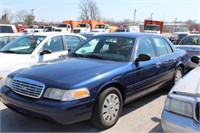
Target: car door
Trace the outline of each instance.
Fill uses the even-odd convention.
[[[38,63],[39,62],[47,61],[49,60],[56,59],[63,56],[64,54],[65,56],[68,52],[68,50],[66,50],[66,48],[64,44],[63,39],[61,35],[57,36],[55,36],[51,38],[45,43],[44,44],[41,51],[47,50],[52,53],[41,54],[40,52]]]
[[[130,95],[133,95],[133,93],[148,92],[157,88],[154,87],[160,83],[160,80],[161,76],[160,69],[159,59],[157,56],[154,45],[149,37],[146,37],[139,40],[139,42],[136,49],[136,58],[141,54],[145,54],[150,56],[151,58],[150,60],[146,61],[140,61],[137,63],[135,63],[136,68],[134,70],[133,68],[132,75],[131,73],[133,80],[132,78],[131,85],[127,88],[131,89]]]
[[[163,38],[161,37],[154,37],[152,38],[158,51],[160,60],[160,64],[162,76],[162,81],[164,82],[168,80],[171,80],[174,74],[174,71],[176,67],[175,59],[176,61],[176,55],[169,43]]]

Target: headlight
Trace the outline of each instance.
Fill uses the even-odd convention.
[[[64,101],[68,101],[80,99],[85,98],[90,96],[89,90],[86,88],[82,88],[70,90],[66,90],[57,88],[48,88],[45,93],[44,96],[44,97],[57,100]]]
[[[190,117],[192,117],[192,111],[193,113],[192,104],[186,102],[173,99],[169,98],[167,98],[165,104],[165,108],[164,106],[165,110],[166,110],[179,114]]]
[[[7,76],[5,83],[6,86],[10,88],[12,87],[12,78],[8,77]]]

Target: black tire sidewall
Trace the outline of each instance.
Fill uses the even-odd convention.
[[[96,106],[96,108],[94,113],[97,113],[95,114],[97,117],[97,121],[96,119],[97,123],[95,125],[102,128],[108,128],[113,126],[118,120],[120,116],[122,109],[122,97],[120,91],[116,88],[114,87],[110,87],[108,88],[101,93],[98,98],[98,100],[95,106]],[[109,123],[105,122],[103,118],[102,111],[103,105],[105,100],[108,95],[110,95],[111,94],[116,94],[118,96],[120,104],[119,106],[119,110],[117,116],[113,122]]]

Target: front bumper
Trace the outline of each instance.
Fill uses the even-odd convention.
[[[62,124],[70,124],[81,121],[90,119],[92,112],[93,102],[92,100],[88,101],[81,102],[80,100],[76,100],[68,102],[63,102],[54,100],[46,99],[40,98],[42,99],[35,99],[23,96],[15,93],[7,87],[3,86],[1,90],[1,101],[8,107],[13,110],[22,114],[37,118],[51,120],[51,121],[55,121]]]
[[[187,117],[183,117],[185,116],[178,115],[174,113],[169,112],[165,110],[164,110],[162,114],[162,118],[161,121],[162,127],[165,132],[180,132],[185,133],[183,132],[188,133],[200,133],[200,123],[196,122],[194,119]]]

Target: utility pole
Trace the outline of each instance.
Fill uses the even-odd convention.
[[[175,19],[175,28],[176,26],[177,20],[177,16]]]
[[[31,9],[32,17],[33,15],[34,9]]]
[[[136,8],[134,11],[134,26],[136,23]]]
[[[151,20],[153,20],[153,13],[151,13]]]

